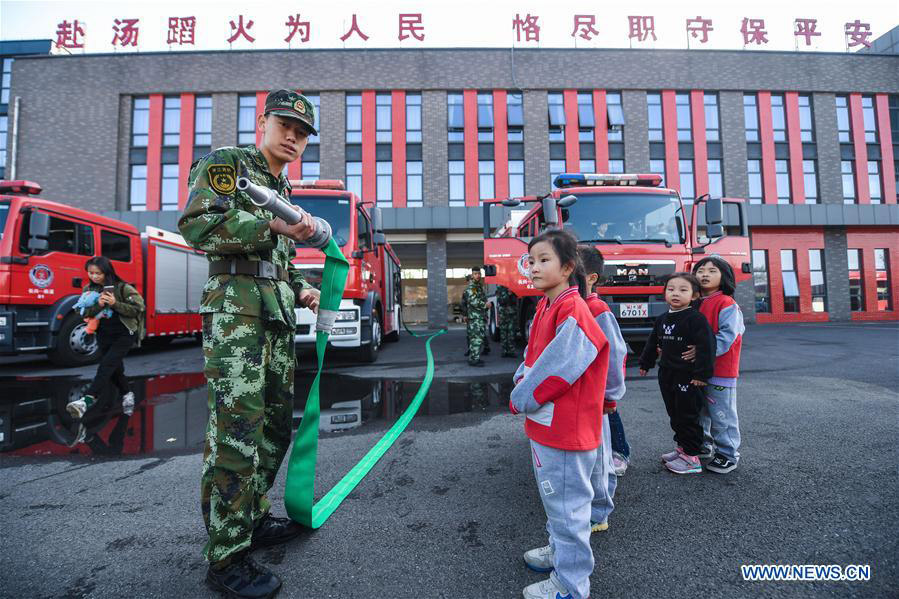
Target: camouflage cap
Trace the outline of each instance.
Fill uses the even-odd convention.
[[[315,127],[315,110],[313,104],[303,95],[287,89],[271,90],[266,99],[264,111],[265,115],[272,114],[298,120],[307,128],[312,135],[319,135]]]

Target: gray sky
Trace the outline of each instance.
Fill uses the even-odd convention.
[[[691,41],[692,48],[743,49],[742,18],[764,19],[769,43],[748,48],[767,50],[795,50],[808,51],[845,51],[844,23],[857,20],[871,24],[872,40],[899,24],[899,11],[896,0],[856,0],[852,2],[827,2],[804,0],[739,2],[731,0],[677,2],[665,1],[622,2],[495,0],[417,0],[330,0],[326,2],[297,2],[188,0],[171,2],[0,0],[0,40],[56,38],[57,23],[78,20],[84,30],[85,49],[71,52],[112,52],[114,19],[139,19],[138,49],[114,49],[119,52],[209,49],[228,49],[227,39],[233,34],[229,23],[243,14],[245,23],[252,19],[254,23],[248,32],[257,39],[252,43],[241,38],[231,46],[235,49],[287,48],[287,18],[298,13],[311,24],[310,41],[299,45],[297,35],[291,47],[323,48],[520,47],[628,47],[628,15],[654,15],[657,41],[632,42],[635,48],[687,48],[686,19],[700,16],[713,22],[707,45]],[[170,47],[166,44],[169,17],[197,17],[196,44]],[[399,13],[422,13],[425,40],[397,40]],[[538,16],[540,42],[517,41],[513,24],[516,14]],[[590,41],[572,35],[575,14],[596,15],[599,34]],[[809,47],[793,34],[795,18],[816,18],[818,35]],[[360,28],[370,38],[365,43],[355,35],[344,43],[339,38],[349,30],[353,13]]]

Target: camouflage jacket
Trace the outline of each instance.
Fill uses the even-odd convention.
[[[486,295],[483,286],[479,283],[471,282],[463,293],[462,300],[462,309],[465,314],[486,313]]]
[[[210,262],[234,259],[269,261],[289,272],[289,282],[242,275],[216,275],[209,277],[203,289],[200,313],[220,312],[258,317],[264,320],[279,322],[291,327],[295,326],[295,296],[301,289],[312,287],[290,262],[295,256],[295,244],[288,237],[271,234],[269,224],[273,214],[254,205],[245,193],[236,190],[236,177],[244,176],[259,185],[273,189],[287,199],[292,189],[283,173],[276,177],[269,172],[267,160],[257,147],[220,147],[192,165],[188,181],[189,189],[188,202],[178,224],[180,232],[189,245],[205,252]]]
[[[498,304],[501,308],[515,308],[516,305],[515,296],[507,287],[501,285],[497,285],[495,296]]]

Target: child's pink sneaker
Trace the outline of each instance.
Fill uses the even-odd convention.
[[[701,473],[702,469],[700,461],[697,456],[690,456],[681,452],[675,459],[665,463],[665,467],[676,474],[692,474]]]
[[[669,462],[677,458],[682,452],[682,449],[679,445],[675,450],[664,454],[662,454],[661,458],[663,463]]]

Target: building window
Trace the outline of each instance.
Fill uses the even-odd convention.
[[[478,142],[493,142],[493,129],[494,125],[493,114],[493,95],[489,92],[477,93],[477,108]]]
[[[648,138],[650,142],[655,141],[663,141],[663,124],[661,100],[661,94],[653,92],[654,93],[647,93],[648,123]]]
[[[662,180],[660,186],[662,187],[666,187],[665,176],[665,161],[658,159],[650,160],[650,172],[660,176]],[[610,161],[610,167],[612,162]]]
[[[360,198],[362,197],[362,163],[354,161],[346,163],[346,180],[347,190],[353,193]]]
[[[861,253],[859,249],[850,248],[847,251],[849,281],[850,311],[864,311],[864,293],[861,276],[862,272]]]
[[[464,141],[464,117],[463,94],[459,93],[447,93],[448,119],[448,141],[453,142],[460,142]]]
[[[865,143],[877,143],[878,139],[876,125],[876,118],[873,97],[869,96],[863,96],[861,99],[863,119],[865,134]]]
[[[135,98],[133,104],[132,127],[132,147],[146,147],[148,144],[149,120],[149,98]]]
[[[197,96],[195,99],[195,130],[194,145],[202,147],[211,147],[212,139],[212,96]]]
[[[811,292],[812,312],[827,312],[827,298],[823,257],[823,249],[808,249],[809,261]]]
[[[507,95],[507,115],[508,137],[508,142],[523,142],[523,106],[522,95],[517,93],[509,92]]]
[[[888,98],[889,114],[889,118],[891,126],[891,135],[893,144],[899,144],[899,95],[890,95]]]
[[[301,160],[301,171],[300,175],[301,179],[316,180],[320,178],[320,162],[316,161]]]
[[[548,95],[549,141],[564,141],[564,131],[566,123],[563,94],[559,92],[550,92]]]
[[[676,109],[677,137],[678,141],[692,141],[691,111],[690,93],[677,93],[675,96]]]
[[[763,190],[761,170],[761,160],[747,160],[747,167],[750,204],[759,204],[763,203]]]
[[[180,97],[165,97],[164,102],[163,146],[178,146],[180,143],[180,110],[181,104]]]
[[[162,164],[162,171],[161,200],[161,210],[178,210],[178,181],[179,169],[178,164]]]
[[[709,196],[716,198],[723,197],[723,184],[722,163],[720,159],[711,159],[707,161],[708,167],[709,189]]]
[[[683,200],[687,202],[692,202],[695,197],[693,162],[692,160],[678,160],[679,170],[680,195]]]
[[[2,65],[2,91],[0,91],[0,104],[9,104],[9,98],[11,83],[11,68],[14,59],[10,58],[4,58]]]
[[[388,161],[378,161],[376,164],[376,183],[377,205],[383,207],[392,207],[392,162]]]
[[[703,98],[705,119],[706,135],[706,140],[710,142],[715,142],[720,141],[720,124],[718,102],[718,97],[716,93],[705,93]]]
[[[494,160],[480,160],[478,163],[479,187],[479,196],[481,200],[494,198],[494,183],[495,179],[494,174]]]
[[[888,311],[892,310],[892,303],[890,279],[889,258],[889,253],[887,249],[874,249],[874,255],[877,297],[877,307],[878,311]]]
[[[255,94],[239,95],[238,118],[238,145],[246,145],[251,144],[255,145],[256,139],[256,98]]]
[[[458,160],[454,160],[448,162],[449,170],[449,206],[464,206],[465,198],[465,166],[464,161]]]
[[[566,160],[550,160],[550,180],[551,186],[553,190],[558,189],[555,185],[555,181],[556,177],[566,172]]]
[[[361,143],[362,139],[362,101],[361,94],[346,94],[346,143]]]
[[[406,93],[406,143],[421,143],[422,139],[422,96],[418,93]]]
[[[383,143],[390,143],[392,140],[392,111],[391,94],[387,93],[378,93],[376,96],[376,142]]]
[[[579,172],[584,173],[596,173],[595,160],[583,160],[583,159],[579,161]]]
[[[882,190],[880,172],[880,162],[875,160],[869,160],[867,164],[868,174],[868,180],[870,195],[870,200],[872,204],[879,204],[883,202]]]
[[[852,204],[856,202],[855,186],[854,179],[854,166],[853,161],[842,160],[841,166],[842,192],[844,204]]]
[[[609,142],[623,142],[623,128],[625,124],[624,115],[621,96],[621,92],[607,92],[606,97],[608,124],[609,124],[608,139]]]
[[[757,313],[771,313],[770,293],[767,262],[767,250],[752,250],[752,261],[753,277],[755,296],[755,308]]]
[[[746,141],[751,142],[759,142],[759,125],[757,99],[756,94],[744,94],[743,98],[744,112],[744,123],[745,127]]]
[[[838,132],[838,140],[842,143],[851,143],[850,117],[849,116],[848,101],[846,96],[836,96],[836,108]]]
[[[509,193],[510,197],[520,197],[524,195],[524,160],[509,160]]]
[[[800,139],[803,142],[814,142],[814,133],[813,116],[811,104],[811,97],[808,95],[799,95],[798,98],[799,113]]]
[[[411,161],[406,163],[406,169],[407,207],[423,207],[423,165],[421,161]]]
[[[5,178],[5,167],[7,155],[8,120],[8,115],[4,115],[0,117],[0,179]]]
[[[609,173],[613,174],[620,173],[624,173],[624,160],[618,159],[610,159],[609,162]],[[664,181],[661,185],[664,186]]]
[[[588,92],[577,93],[579,141],[584,142],[594,142],[594,136],[595,120],[592,93]],[[592,172],[592,170],[587,171],[582,170],[582,172]]]
[[[145,211],[147,207],[146,205],[147,197],[147,166],[144,164],[131,165],[131,176],[129,198],[130,211]]]
[[[316,130],[320,130],[320,95],[316,94],[304,94],[306,98],[310,101],[314,108],[314,121],[313,125]],[[309,135],[308,140],[308,144],[320,144],[320,137],[317,135]]]
[[[818,194],[818,189],[816,169],[816,160],[803,160],[803,172],[804,188],[805,202],[809,204],[815,204],[819,203]]]
[[[789,161],[785,160],[775,160],[776,186],[777,188],[778,204],[789,204],[791,199],[790,186]]]
[[[780,254],[782,275],[784,306],[784,313],[795,313],[800,312],[798,279],[795,269],[795,250],[789,249],[781,249]]]
[[[784,101],[784,96],[780,94],[771,94],[771,109],[772,119],[773,137],[775,142],[786,142],[786,123]]]

